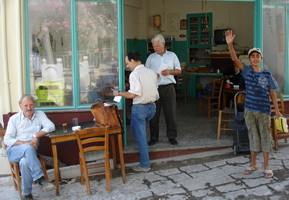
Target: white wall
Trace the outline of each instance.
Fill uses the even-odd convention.
[[[187,14],[211,12],[213,13],[213,29],[232,28],[237,35],[235,42],[241,47],[249,46],[250,48],[253,44],[253,29],[254,3],[248,2],[207,2],[206,6],[202,4],[202,1],[174,0],[139,0],[143,2],[142,6],[137,8],[133,7],[125,6],[125,13],[124,11],[125,19],[125,38],[132,38],[145,39],[159,33],[152,28],[152,21],[153,15],[161,14],[162,25],[161,29],[166,32],[161,33],[166,36],[173,36],[177,41],[186,40],[179,37],[180,34],[186,34],[186,30],[179,30],[179,22],[181,19],[185,19]],[[176,26],[176,30],[172,28]],[[148,33],[145,36],[144,33]]]
[[[23,59],[24,51],[22,51],[23,43],[22,36],[23,32],[21,26],[21,19],[23,19],[20,12],[15,12],[22,9],[22,1],[16,0],[2,0],[1,5],[1,26],[1,44],[0,48],[4,50],[1,53],[2,57],[0,63],[1,66],[0,71],[1,86],[0,90],[1,94],[2,108],[1,107],[3,113],[14,112],[19,110],[18,99],[22,96],[25,81],[24,74],[24,61]]]

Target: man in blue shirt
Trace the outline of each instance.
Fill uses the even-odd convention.
[[[48,191],[53,190],[55,186],[46,180],[43,174],[42,170],[41,165],[37,156],[38,143],[38,139],[42,137],[55,130],[55,126],[47,117],[43,111],[35,111],[35,100],[33,96],[26,94],[20,98],[19,103],[21,111],[11,117],[9,120],[5,136],[4,137],[4,143],[7,147],[6,151],[9,161],[19,163],[21,175],[22,189],[22,199],[27,200],[33,199],[32,193],[32,184],[35,180],[41,185],[44,191]]]

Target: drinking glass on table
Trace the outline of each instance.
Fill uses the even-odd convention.
[[[62,126],[63,128],[63,132],[66,133],[67,133],[67,123],[63,123]]]
[[[78,118],[76,117],[72,119],[73,125],[74,126],[78,126]]]

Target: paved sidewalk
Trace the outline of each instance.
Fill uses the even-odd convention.
[[[190,155],[167,159],[153,161],[151,172],[133,172],[130,165],[126,165],[127,179],[127,183],[123,184],[119,170],[114,174],[114,178],[111,181],[111,192],[107,193],[105,189],[105,180],[91,180],[92,195],[87,197],[85,186],[80,184],[78,179],[70,179],[64,184],[60,185],[60,196],[56,197],[54,191],[46,193],[42,192],[37,184],[33,186],[33,196],[37,199],[69,200],[78,199],[91,199],[96,200],[100,199],[133,200],[162,200],[167,199],[171,200],[192,199],[217,200],[238,199],[238,200],[265,199],[275,200],[284,199],[289,199],[289,153],[289,144],[282,144],[279,151],[271,154],[269,163],[274,173],[274,178],[264,178],[262,167],[263,159],[262,154],[258,154],[257,160],[259,165],[259,170],[250,175],[244,175],[243,171],[249,164],[249,154],[243,154],[234,156],[231,148],[212,152],[198,153]],[[14,190],[10,176],[0,178],[0,199],[19,199],[18,192]]]

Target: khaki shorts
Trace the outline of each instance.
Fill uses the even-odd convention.
[[[261,152],[259,151],[266,152],[272,152],[272,138],[270,130],[270,115],[263,113],[256,112],[245,110],[244,119],[245,117],[246,126],[247,126],[250,145],[250,151],[257,152]]]

